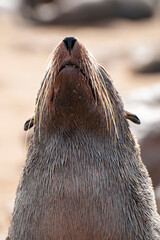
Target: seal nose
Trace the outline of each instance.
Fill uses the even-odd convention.
[[[75,37],[66,37],[66,39],[65,37],[63,41],[68,51],[71,52],[72,48],[73,50],[74,45],[77,40]]]

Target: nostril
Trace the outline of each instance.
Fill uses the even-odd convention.
[[[66,39],[65,37],[63,41],[68,51],[71,52],[72,48],[73,50],[74,45],[77,40],[75,37],[66,37]]]

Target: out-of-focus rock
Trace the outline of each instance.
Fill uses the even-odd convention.
[[[26,0],[22,0],[21,9],[22,14],[25,18],[29,18],[40,23],[45,23],[68,24],[85,24],[98,21],[100,20],[117,18],[138,19],[149,17],[151,17],[154,13],[157,0],[129,0],[131,1],[125,0],[108,0],[96,1],[90,0],[82,1],[74,0],[76,1],[70,0]]]
[[[59,8],[60,8],[58,0],[21,0],[20,9],[20,11],[22,15],[24,18],[39,22],[44,23],[48,23],[57,17],[58,14],[59,16]]]
[[[16,11],[21,3],[22,0],[0,0],[0,10],[5,10],[10,11],[13,12],[11,11]]]
[[[160,214],[160,84],[157,84],[149,88],[143,88],[130,92],[125,98],[125,108],[130,111],[136,114],[140,118],[141,122],[141,126],[134,125],[132,122],[131,125],[133,131],[138,139],[141,149],[142,160],[146,166],[152,179],[155,190],[156,201],[157,203],[158,211]]]
[[[110,2],[112,3],[113,9],[113,16],[119,17],[136,20],[137,19],[139,19],[152,16],[154,12],[155,6],[155,4],[158,2],[155,0],[152,1],[148,0],[129,0],[131,1],[125,0],[111,0]]]
[[[133,91],[125,98],[126,106],[126,110],[130,111],[134,113],[139,117],[141,121],[141,125],[139,126],[133,125],[131,122],[131,125],[141,147],[142,160],[146,166],[153,181],[153,185],[156,186],[160,183],[160,83],[148,88],[143,88]]]
[[[139,47],[132,52],[131,55],[131,67],[134,72],[141,73],[155,73],[160,72],[160,47],[159,45],[155,47],[156,46],[144,46],[146,45]]]

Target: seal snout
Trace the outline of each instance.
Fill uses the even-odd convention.
[[[65,46],[69,52],[70,54],[75,44],[75,42],[78,40],[74,37],[67,37],[63,39],[63,42]]]

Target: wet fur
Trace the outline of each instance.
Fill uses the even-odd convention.
[[[108,75],[105,70],[92,61],[86,49],[77,41],[74,54],[92,62],[84,72],[91,76],[91,83],[96,96],[95,100],[88,86],[86,91],[88,98],[80,104],[76,102],[80,108],[75,108],[73,100],[73,112],[69,104],[56,102],[54,93],[56,77],[58,73],[63,56],[64,47],[60,44],[56,49],[49,68],[37,97],[34,121],[34,135],[29,147],[26,162],[20,182],[18,187],[14,210],[9,233],[10,240],[26,240],[30,239],[37,240],[99,240],[130,240],[134,239],[143,240],[156,240],[160,239],[160,219],[156,207],[152,184],[147,171],[141,160],[139,148],[130,130],[125,114],[122,101],[114,87]],[[74,94],[75,100],[79,99]],[[98,82],[99,77],[102,83]],[[84,83],[88,84],[85,78]],[[83,67],[87,67],[84,63]]]

